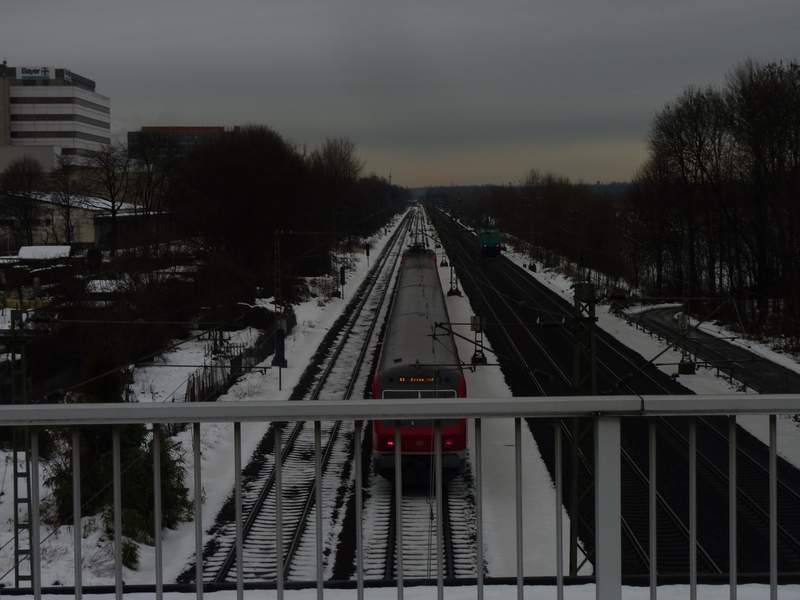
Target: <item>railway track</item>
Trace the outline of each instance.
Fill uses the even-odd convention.
[[[674,344],[690,354],[699,365],[715,369],[730,376],[738,381],[747,389],[753,389],[762,394],[795,393],[800,389],[800,374],[764,359],[748,348],[732,344],[728,340],[715,337],[703,331],[696,330],[688,333],[678,330],[675,325],[675,314],[684,310],[678,307],[646,310],[636,315],[629,315],[630,322]]]
[[[743,524],[748,541],[749,554],[768,556],[770,490],[768,465],[764,463],[769,458],[763,453],[754,455],[751,448],[746,449],[737,445],[736,459],[737,473],[737,512]],[[721,497],[728,493],[730,484],[729,471],[729,455],[730,449],[727,419],[697,417],[694,421],[696,439],[698,478],[716,489]],[[797,491],[797,475],[782,465],[783,469],[779,469],[776,488],[778,513],[780,518],[777,529],[779,570],[783,572],[800,572],[800,521],[796,517],[800,512],[800,495]],[[690,451],[690,435],[691,419],[659,419],[661,433],[673,443],[672,447],[687,459]],[[750,566],[751,571],[769,571],[769,563],[765,559],[763,564]],[[756,546],[763,548],[768,554],[753,552]]]
[[[526,271],[501,258],[482,265],[468,257],[461,259],[459,276],[470,297],[495,321],[494,332],[504,336],[506,348],[548,361],[547,368],[564,387],[572,386],[563,369],[552,366],[571,359],[572,334],[569,327],[555,327],[571,315],[571,306],[561,298],[557,301],[545,290],[539,292]],[[714,417],[697,421],[698,479],[696,483],[698,510],[704,517],[698,524],[697,567],[698,573],[726,573],[728,565],[728,539],[720,540],[715,531],[727,530],[728,460],[727,419]],[[658,491],[656,503],[658,573],[689,573],[689,511],[688,443],[685,431],[676,434],[674,420],[657,420],[657,456],[681,456],[683,461],[663,460],[658,463]],[[623,561],[626,574],[649,572],[649,523],[648,430],[623,419],[622,475],[623,479]],[[742,572],[766,572],[769,565],[752,562],[749,555],[768,556],[768,510],[767,458],[765,448],[739,429],[737,454],[741,472],[737,489],[740,520],[739,543],[742,548],[761,548],[765,551],[739,552],[739,567]],[[688,393],[685,389],[669,379],[599,330],[597,334],[598,388],[615,393],[645,394]],[[795,491],[800,489],[796,470],[783,463],[779,469],[779,492],[780,535],[779,562],[781,571],[798,571],[799,507]],[[592,479],[591,439],[579,439],[573,447],[572,435],[581,430],[572,423],[561,423],[565,472],[579,468],[579,478]],[[544,457],[553,473],[554,453],[550,449],[554,440],[552,422],[528,420]],[[594,515],[591,495],[581,498],[580,504],[569,509],[571,488],[578,480],[565,480],[565,501],[573,519],[590,522]],[[512,338],[501,324],[514,319],[526,336],[544,338],[535,344],[523,343],[521,330]],[[544,386],[529,374],[527,379],[534,383],[523,395],[553,394],[553,386]],[[531,324],[537,320],[558,329],[547,337]],[[443,233],[443,239],[471,250],[458,235]],[[508,313],[522,308],[526,316],[516,317]],[[507,281],[503,286],[492,284],[500,275]],[[579,452],[574,462],[570,457],[572,449]],[[495,350],[501,346],[491,339]]]
[[[235,522],[231,520],[217,525],[204,553],[203,579],[208,582],[234,582],[240,569],[244,581],[309,581],[317,578],[321,567],[323,579],[331,577],[334,563],[350,560],[336,556],[339,532],[352,504],[353,475],[350,469],[354,452],[352,423],[327,422],[319,423],[273,424],[264,441],[275,445],[264,455],[256,476],[243,495],[243,541],[240,549],[236,547]],[[385,524],[384,534],[367,535],[374,545],[373,556],[366,564],[381,563],[381,569],[367,568],[368,577],[386,578],[388,568],[396,578],[398,559],[402,555],[403,578],[426,578],[436,571],[438,558],[435,547],[441,545],[441,559],[445,563],[447,577],[474,576],[475,555],[474,536],[467,533],[475,524],[469,478],[460,478],[444,486],[442,515],[443,537],[440,545],[430,540],[437,521],[435,496],[403,489],[402,526],[398,528],[395,517]],[[304,384],[293,391],[292,399],[349,398],[363,379],[377,326],[385,316],[384,302],[400,255],[412,225],[407,221],[384,250],[355,297],[344,323],[328,334],[330,350],[305,371]],[[373,508],[365,509],[364,521],[382,522],[382,513],[398,514],[392,503],[397,495],[387,481],[373,476],[364,492]],[[318,547],[328,548],[322,566],[318,565]],[[403,538],[401,555],[391,540]],[[392,557],[387,557],[386,548],[392,548]],[[388,507],[382,496],[388,493]],[[320,447],[319,465],[315,457]]]
[[[208,582],[235,581],[240,568],[245,580],[271,581],[308,580],[316,578],[316,547],[322,537],[322,544],[335,544],[337,518],[330,506],[319,507],[319,497],[336,498],[333,506],[347,501],[342,496],[352,475],[349,470],[354,450],[352,446],[353,423],[327,422],[316,424],[299,422],[294,424],[284,433],[284,424],[273,424],[265,439],[267,444],[274,443],[272,451],[265,454],[258,465],[249,465],[248,469],[257,469],[258,473],[243,494],[243,540],[240,550],[236,544],[236,523],[230,519],[216,526],[214,537],[205,545],[203,579]],[[410,225],[407,219],[397,230],[376,261],[344,315],[326,338],[331,349],[324,357],[318,355],[304,375],[306,382],[292,393],[292,399],[349,398],[361,380],[362,371],[376,326],[381,320],[385,297]],[[320,450],[319,466],[315,455],[317,446]],[[237,557],[239,551],[242,555],[241,568]]]
[[[433,486],[406,487],[400,496],[402,503],[402,528],[398,527],[396,501],[398,496],[393,482],[375,477],[370,486],[370,497],[365,506],[365,522],[369,531],[368,542],[364,549],[364,579],[381,580],[393,580],[398,578],[401,564],[403,580],[436,578],[438,570],[438,560],[442,561],[444,579],[474,577],[477,552],[474,541],[475,512],[472,497],[472,482],[470,478],[459,477],[442,485],[442,505],[441,540],[438,535],[437,500]],[[397,552],[402,547],[402,558]]]
[[[428,579],[438,574],[441,565],[443,578],[474,577],[477,549],[475,545],[475,514],[472,476],[468,473],[447,482],[436,482],[432,472],[428,484],[403,485],[402,490],[396,488],[395,483],[369,472],[365,486],[366,501],[363,508],[364,538],[368,541],[362,553],[365,579]],[[426,220],[421,216],[414,237],[415,244],[421,241],[433,248],[435,244],[426,230]],[[356,560],[353,554],[350,565]]]
[[[710,550],[705,550],[703,542],[698,544],[698,573],[719,573],[728,571],[728,554],[726,545],[711,541],[719,528],[709,525],[721,517],[719,525],[727,518],[726,512],[713,509],[727,504],[729,485],[729,444],[727,419],[718,417],[695,418],[697,440],[698,490],[701,506],[709,505],[709,509],[701,511],[705,516],[700,526],[700,535]],[[746,438],[737,448],[737,509],[741,519],[740,536],[750,551],[760,546],[762,552],[748,552],[740,560],[743,570],[751,572],[768,572],[769,566],[765,559],[761,564],[754,562],[753,556],[767,557],[769,534],[769,475],[767,449],[756,443],[740,429],[736,438]],[[794,516],[800,514],[800,477],[790,465],[781,462],[778,478],[778,506],[782,519],[778,528],[779,568],[784,572],[800,571],[800,520]],[[684,573],[689,569],[685,557],[689,542],[686,509],[681,510],[682,518],[668,506],[671,501],[658,494],[658,563],[660,572]],[[608,361],[598,358],[598,366],[609,376],[620,381],[609,390],[615,393],[621,391],[633,394],[657,394],[674,393],[673,388],[655,379],[651,370],[643,369],[604,335],[597,335],[598,354],[615,358],[616,364],[625,364],[629,373],[635,373],[636,387],[630,386],[630,375],[621,377]],[[672,419],[658,418],[657,425],[661,455],[678,451],[687,465],[689,458],[689,419]],[[638,513],[648,516],[643,509],[648,496],[646,488],[636,493],[634,484],[626,488],[626,506],[623,510],[623,519],[633,522],[640,520]],[[633,453],[645,455],[640,444],[629,453],[623,450],[623,474],[632,469],[644,474],[644,470],[635,464]],[[635,537],[634,545],[647,542],[649,534],[645,527],[632,527],[626,535]],[[685,549],[681,560],[675,560],[681,547]],[[670,515],[669,520],[661,515],[662,507]],[[518,277],[509,279],[518,285]],[[711,557],[713,545],[716,558]],[[632,484],[633,480],[629,477],[625,480]],[[541,307],[546,313],[548,307]]]

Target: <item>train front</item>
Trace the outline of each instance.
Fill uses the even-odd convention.
[[[454,339],[449,329],[449,319],[440,282],[434,252],[427,251],[405,253],[397,291],[392,306],[377,372],[373,386],[373,397],[391,399],[428,398],[435,402],[437,398],[466,397],[466,385]],[[404,483],[425,483],[433,481],[435,426],[430,419],[409,419],[399,421],[372,421],[373,465],[376,473],[390,479],[394,479],[395,463],[395,427],[400,426],[401,463]],[[449,479],[465,471],[467,438],[465,419],[440,420],[442,462],[444,478]]]
[[[502,246],[502,237],[500,231],[496,229],[484,229],[479,232],[478,239],[479,243],[480,254],[485,257],[495,257],[500,255]]]

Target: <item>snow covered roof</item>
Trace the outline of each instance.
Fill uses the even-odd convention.
[[[25,260],[49,260],[61,258],[65,258],[70,256],[71,246],[24,246],[19,249],[18,258]]]
[[[81,198],[78,204],[83,208],[94,211],[109,212],[111,211],[111,201],[101,198],[87,196]],[[122,203],[117,203],[117,210],[121,212],[131,212],[137,209],[135,204],[124,202]]]
[[[73,206],[95,212],[111,212],[111,203],[108,199],[90,196],[76,195],[70,201]],[[41,202],[60,204],[54,193],[40,193],[35,195]],[[117,204],[117,210],[121,212],[134,212],[138,207],[132,203],[123,202]]]

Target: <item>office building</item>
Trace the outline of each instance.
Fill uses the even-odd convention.
[[[99,149],[111,142],[110,98],[96,93],[94,81],[63,68],[41,66],[9,67],[4,61],[0,68],[0,171],[12,160],[27,154],[39,159],[46,171],[52,169],[59,154],[76,156],[77,163],[87,150]]]

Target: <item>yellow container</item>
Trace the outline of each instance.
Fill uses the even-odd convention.
[[[38,299],[20,300],[16,298],[8,298],[5,300],[6,308],[23,310],[24,311],[31,309],[43,308],[50,304],[51,300],[49,299]]]

